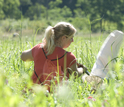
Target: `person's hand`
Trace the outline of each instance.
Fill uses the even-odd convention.
[[[83,68],[83,74],[87,72],[87,69],[83,64],[77,63],[77,67],[79,68]]]
[[[82,67],[83,68],[84,67],[83,64],[77,63],[78,68]]]

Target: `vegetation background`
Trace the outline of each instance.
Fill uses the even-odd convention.
[[[124,5],[124,1],[122,0],[111,0],[113,1],[107,0],[80,0],[10,0],[0,0],[0,28],[2,32],[2,33],[14,30],[19,31],[20,26],[25,30],[35,29],[39,31],[38,33],[40,33],[49,25],[54,25],[56,22],[61,21],[66,21],[71,23],[78,29],[82,31],[85,31],[85,33],[91,31],[95,33],[96,32],[106,31],[109,32],[114,29],[123,30],[124,20],[124,8],[123,10]]]
[[[32,74],[33,70],[33,62],[23,62],[20,58],[21,52],[27,49],[31,48],[36,44],[41,42],[43,35],[44,31],[48,25],[54,26],[57,22],[62,21],[69,22],[75,26],[78,32],[77,33],[73,43],[71,45],[67,50],[72,51],[75,55],[79,63],[83,63],[87,67],[90,72],[96,59],[97,54],[102,44],[110,32],[116,29],[123,31],[124,27],[124,7],[124,0],[86,0],[24,0],[0,0],[0,63],[0,107],[85,107],[123,107],[124,103],[124,95],[123,91],[124,87],[124,42],[122,44],[118,57],[114,66],[110,66],[109,74],[110,76],[109,80],[105,79],[103,85],[97,90],[95,94],[91,91],[93,86],[86,83],[82,83],[81,78],[73,79],[73,75],[68,81],[68,86],[64,84],[64,85],[59,87],[57,92],[53,90],[52,94],[45,91],[45,87],[41,86],[33,86],[30,78]],[[32,89],[32,91],[29,90]]]

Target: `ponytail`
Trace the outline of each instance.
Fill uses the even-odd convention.
[[[70,36],[74,35],[76,31],[77,30],[73,27],[74,26],[69,23],[65,22],[61,22],[57,23],[54,27],[51,26],[47,27],[46,31],[45,29],[45,34],[43,39],[44,47],[47,52],[46,56],[47,55],[48,55],[52,54],[55,48],[55,46],[59,46],[57,45],[61,46],[61,37],[65,35],[69,37]]]
[[[55,48],[54,37],[54,30],[52,26],[51,26],[47,27],[47,29],[45,30],[45,34],[43,40],[45,50],[46,48],[47,54],[45,55],[48,55],[52,54]]]

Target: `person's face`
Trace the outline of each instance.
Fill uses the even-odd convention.
[[[73,35],[71,36],[67,37],[69,36],[63,36],[62,39],[62,48],[66,48],[70,46],[70,44],[74,41],[73,38],[74,36]]]

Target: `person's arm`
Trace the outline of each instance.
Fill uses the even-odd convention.
[[[32,50],[33,49],[28,49],[30,50],[23,51],[21,55],[21,59],[24,61],[33,61]]]
[[[72,65],[71,66],[68,70],[68,71],[70,74],[74,73],[74,75],[79,77],[80,76],[86,72],[87,70],[87,68],[81,64],[75,63]]]

